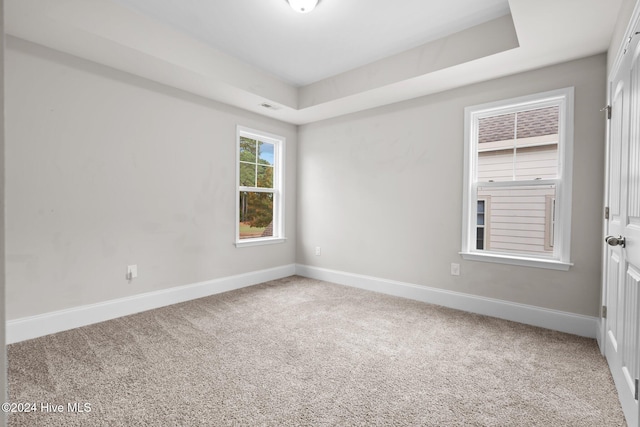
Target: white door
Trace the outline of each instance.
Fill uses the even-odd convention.
[[[639,339],[640,275],[640,61],[639,36],[635,36],[628,45],[620,66],[614,73],[610,82],[611,112],[608,152],[607,203],[609,215],[606,225],[607,242],[602,242],[606,247],[603,299],[608,311],[605,321],[605,354],[611,370],[628,425],[635,427],[639,426],[640,412],[638,401],[638,379],[640,375]]]

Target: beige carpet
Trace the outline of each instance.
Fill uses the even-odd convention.
[[[625,423],[610,373],[593,340],[313,280],[294,277],[163,308],[8,346],[10,401],[63,404],[65,413],[11,414],[9,426],[435,426],[621,426]],[[90,403],[91,412],[68,413],[68,402]]]

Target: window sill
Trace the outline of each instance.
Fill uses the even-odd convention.
[[[236,248],[255,246],[275,244],[284,243],[286,240],[286,238],[257,238],[255,239],[245,239],[240,241],[236,241],[235,244]]]
[[[475,252],[460,252],[460,255],[466,260],[506,264],[529,267],[567,271],[574,264],[555,260],[513,256],[509,255],[491,254],[482,254]]]

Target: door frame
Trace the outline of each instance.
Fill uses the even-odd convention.
[[[635,29],[640,23],[640,0],[636,0],[633,11],[628,23],[621,43],[618,47],[615,59],[611,68],[611,70],[607,70],[606,95],[606,102],[607,104],[603,110],[603,114],[607,114],[606,108],[611,106],[615,88],[613,86],[613,77],[616,76],[621,66],[623,57],[630,40],[634,35]],[[602,214],[604,219],[605,208],[607,207],[609,198],[609,187],[610,181],[609,158],[611,135],[611,122],[604,116],[606,122],[605,139],[606,137],[605,150],[605,160],[604,191],[602,208]],[[607,306],[607,295],[606,278],[608,277],[607,264],[607,251],[603,249],[601,257],[602,272],[601,273],[601,306]],[[607,336],[606,331],[606,319],[603,318],[601,311],[598,321],[598,330],[596,336],[597,343],[603,356],[605,353]],[[609,227],[607,219],[603,221],[602,234],[603,238],[608,235]],[[601,246],[604,248],[604,240]]]
[[[626,28],[623,39],[617,49],[617,53],[610,70],[607,70],[606,91],[606,97],[608,109],[612,104],[616,89],[614,82],[620,71],[625,59],[625,54],[634,54],[634,51],[627,51],[640,36],[636,31],[640,26],[640,0],[635,0],[634,8]],[[605,219],[605,210],[609,203],[611,179],[610,158],[612,135],[612,124],[609,115],[609,120],[605,117],[606,122],[605,165],[603,211],[603,217],[602,237],[609,235],[609,220]],[[601,269],[601,306],[610,306],[612,302],[608,301],[609,291],[608,287],[609,267],[608,257],[609,252],[602,240]],[[610,318],[604,318],[601,311],[598,323],[599,329],[596,334],[598,345],[602,354],[606,357],[609,337],[607,331]],[[640,408],[635,416],[640,420]],[[622,397],[620,397],[621,405],[623,402]],[[610,109],[606,112],[610,114]],[[606,364],[610,366],[610,361]]]

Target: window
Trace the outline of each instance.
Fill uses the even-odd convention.
[[[464,172],[462,256],[466,259],[567,270],[570,266],[570,235],[573,123],[573,87],[525,97],[465,108],[465,167]]]
[[[240,247],[259,244],[276,243],[284,241],[283,207],[283,172],[284,138],[238,126],[237,131],[237,181],[236,246]]]
[[[487,233],[488,226],[486,213],[488,205],[486,197],[485,199],[478,199],[477,202],[476,237],[476,249],[481,250],[488,249],[485,237]]]

